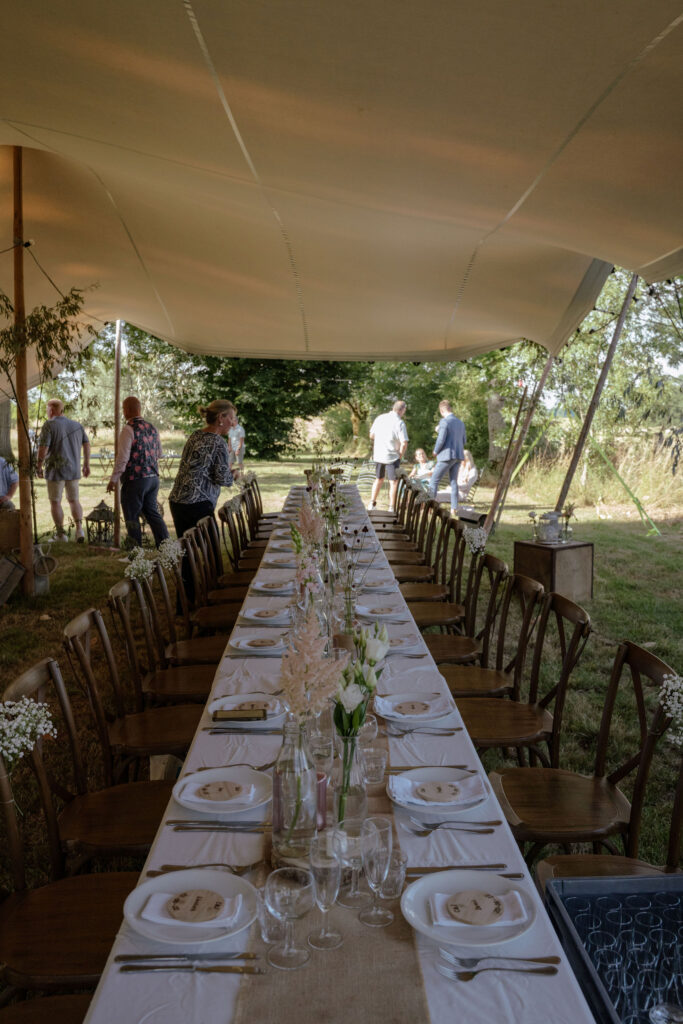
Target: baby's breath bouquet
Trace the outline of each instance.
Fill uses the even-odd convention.
[[[37,702],[27,697],[23,697],[18,701],[10,701],[0,702],[0,752],[10,772],[16,762],[31,750],[38,739],[45,736],[56,738],[56,731],[53,724],[48,704]]]
[[[673,673],[664,675],[660,691],[660,702],[665,711],[671,716],[671,724],[668,731],[668,737],[671,742],[679,746],[683,746],[683,676]]]
[[[140,547],[135,547],[131,553],[129,562],[124,572],[125,578],[137,580],[141,582],[150,578],[154,570],[154,564],[155,558],[149,559],[147,558],[144,550]]]

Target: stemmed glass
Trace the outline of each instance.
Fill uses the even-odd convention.
[[[365,841],[362,848],[362,860],[368,882],[373,893],[372,907],[360,911],[359,920],[364,924],[374,927],[386,927],[394,920],[393,912],[379,906],[378,897],[383,883],[387,875],[391,858],[393,843],[392,822],[388,819],[380,817],[370,817],[363,822],[361,831]]]
[[[340,933],[329,930],[327,914],[337,898],[341,879],[341,865],[338,857],[333,850],[330,833],[321,833],[312,840],[310,854],[310,868],[313,879],[315,900],[323,916],[323,923],[319,931],[313,932],[308,936],[308,943],[313,948],[323,950],[334,949],[342,944],[343,939]]]
[[[269,964],[280,969],[295,969],[304,965],[310,957],[310,952],[305,948],[295,948],[293,941],[293,920],[303,917],[313,907],[313,879],[310,871],[294,867],[285,867],[273,871],[268,877],[265,888],[265,900],[268,910],[286,925],[284,943],[273,946],[268,952],[267,957]]]
[[[351,884],[349,890],[338,898],[338,904],[350,909],[363,909],[369,901],[369,895],[359,890],[359,876],[363,861],[363,846],[368,840],[367,836],[362,832],[363,819],[357,818],[348,818],[338,823],[332,832],[332,838],[333,848],[343,866],[350,868],[352,873]]]

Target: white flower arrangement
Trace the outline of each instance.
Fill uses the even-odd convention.
[[[169,537],[162,542],[158,550],[157,558],[163,569],[170,571],[174,570],[177,566],[185,553],[184,549],[180,542]]]
[[[126,567],[124,574],[127,579],[135,579],[141,582],[150,578],[154,571],[154,564],[155,558],[148,559],[144,551],[140,546],[133,549],[129,563]]]
[[[667,735],[671,742],[679,746],[683,745],[683,677],[677,674],[665,674],[659,693],[660,702],[665,711],[670,715],[672,720]]]
[[[366,663],[374,668],[386,655],[390,648],[390,644],[387,629],[385,623],[380,627],[376,621],[373,626],[363,627],[354,634],[354,642],[359,660]]]
[[[48,705],[34,701],[26,696],[17,701],[8,701],[0,703],[0,753],[10,769],[14,763],[30,752],[38,739],[45,736],[56,738],[57,733],[54,727]]]
[[[486,530],[482,527],[465,527],[463,530],[463,537],[471,554],[475,554],[482,553],[485,549],[488,538]]]

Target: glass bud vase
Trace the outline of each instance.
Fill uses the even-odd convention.
[[[317,772],[307,748],[304,724],[293,719],[285,722],[283,743],[274,768],[273,779],[272,832],[274,862],[308,860],[311,840],[316,832],[317,806]]]
[[[335,821],[341,821],[347,818],[365,818],[367,814],[367,797],[364,776],[359,757],[359,741],[357,736],[337,736],[339,756],[334,761],[331,780],[333,797],[333,812]]]

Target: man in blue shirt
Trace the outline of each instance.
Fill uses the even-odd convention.
[[[466,430],[463,422],[453,414],[451,403],[444,399],[439,405],[439,411],[442,417],[440,421],[433,453],[437,461],[429,483],[428,489],[431,497],[436,498],[439,482],[443,475],[448,473],[451,489],[451,511],[455,513],[458,503],[458,487],[457,480],[460,463],[463,459],[466,442]]]
[[[18,487],[18,475],[14,469],[10,466],[4,458],[0,456],[0,512],[14,509],[15,507],[11,499],[15,493]]]

